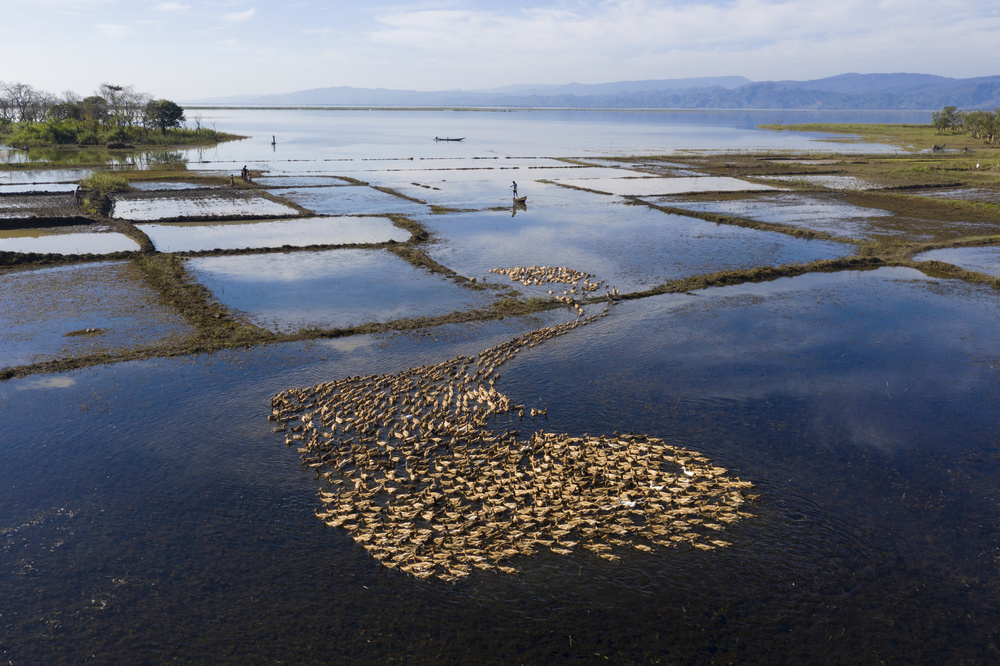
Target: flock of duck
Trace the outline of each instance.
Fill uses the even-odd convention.
[[[533,265],[528,267],[518,266],[510,268],[493,268],[489,272],[510,276],[510,281],[517,281],[526,286],[539,285],[547,283],[560,283],[573,285],[568,289],[562,291],[562,295],[557,294],[552,290],[547,291],[556,300],[571,306],[577,311],[578,316],[584,316],[584,310],[576,300],[576,296],[585,296],[589,293],[596,291],[604,284],[604,280],[590,281],[595,275],[564,267],[537,266]],[[606,288],[606,297],[610,300],[617,300],[619,296],[617,288],[612,286]]]
[[[564,556],[581,547],[609,561],[620,558],[615,549],[627,546],[643,551],[685,544],[707,550],[730,545],[719,534],[726,525],[751,515],[743,510],[751,484],[732,477],[699,454],[646,435],[574,436],[537,431],[525,439],[516,431],[492,431],[487,425],[497,415],[507,413],[525,419],[524,408],[496,390],[497,368],[520,351],[594,321],[592,316],[526,334],[475,355],[383,375],[355,376],[302,389],[290,389],[273,396],[271,420],[278,422],[288,445],[297,444],[303,461],[328,483],[319,495],[323,508],[316,514],[330,526],[343,528],[381,564],[418,577],[454,581],[478,569],[517,573],[510,560],[545,549]],[[531,420],[546,416],[546,411],[530,409]]]

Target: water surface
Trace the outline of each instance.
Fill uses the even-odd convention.
[[[680,661],[851,663],[861,655],[906,662],[990,661],[990,641],[1000,618],[992,602],[1000,576],[993,553],[1000,544],[993,520],[1000,468],[994,455],[997,432],[996,300],[990,290],[926,277],[916,271],[890,269],[799,278],[622,303],[597,322],[525,351],[502,368],[498,389],[527,405],[548,407],[547,420],[511,420],[521,432],[645,432],[698,450],[759,488],[753,517],[725,530],[732,547],[709,552],[681,548],[629,553],[613,564],[585,553],[518,560],[519,576],[479,572],[454,585],[417,580],[379,565],[346,535],[316,519],[318,480],[267,422],[269,396],[282,388],[372,372],[387,372],[478,352],[529,328],[559,321],[559,313],[529,321],[465,325],[405,335],[354,338],[94,368],[0,383],[6,438],[0,538],[0,587],[8,620],[0,628],[7,656],[17,663],[46,660],[56,641],[62,654],[93,655],[102,660],[189,661],[223,653],[235,661],[286,660],[418,661],[536,663],[571,660]]]
[[[927,261],[934,260],[952,264],[964,269],[983,273],[994,276],[1000,275],[1000,247],[965,247],[961,248],[947,248],[935,250],[919,254],[914,257],[914,261]]]
[[[137,225],[139,229],[148,235],[158,252],[177,252],[225,249],[300,247],[319,245],[382,243],[390,241],[404,242],[410,239],[411,234],[397,227],[388,219],[375,217],[318,217],[263,222],[215,224],[186,223]]]
[[[163,305],[128,262],[107,262],[19,271],[0,274],[0,367],[10,367],[39,361],[156,343],[190,333],[192,329],[181,317]],[[100,329],[98,334],[66,335],[87,329]]]
[[[124,195],[115,195],[112,217],[134,222],[173,219],[216,217],[248,217],[291,216],[298,215],[298,210],[258,195],[228,195],[221,193],[216,195],[188,198],[182,196],[153,198]]]
[[[647,289],[673,279],[719,271],[835,258],[853,253],[853,247],[830,242],[798,239],[779,233],[757,231],[664,213],[642,206],[629,206],[611,201],[606,196],[584,193],[586,204],[548,206],[544,191],[537,198],[529,197],[526,210],[473,212],[419,218],[440,240],[429,250],[435,260],[466,276],[493,281],[506,279],[488,275],[491,268],[538,265],[564,266],[593,274],[624,291]],[[544,294],[555,286],[531,287],[531,293]]]
[[[0,251],[48,254],[110,254],[116,252],[130,252],[140,250],[139,245],[129,237],[116,232],[102,233],[54,233],[47,230],[30,230],[38,235],[10,237],[0,237]]]
[[[413,266],[388,251],[345,249],[319,252],[221,257],[205,257],[188,260],[187,269],[226,306],[245,314],[255,323],[271,330],[287,332],[310,326],[329,328],[348,327],[371,322],[383,322],[406,317],[432,316],[487,305],[490,296],[458,286],[450,280]]]

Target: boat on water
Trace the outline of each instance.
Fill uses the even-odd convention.
[[[523,204],[526,202],[527,196],[523,196],[519,197],[514,197],[513,199],[514,203],[519,204]]]
[[[434,140],[437,141],[462,141],[466,138],[464,137],[457,138],[443,137],[438,137],[436,136]]]

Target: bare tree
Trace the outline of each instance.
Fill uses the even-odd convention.
[[[122,126],[121,105],[121,99],[124,86],[115,85],[108,83],[102,83],[99,88],[98,94],[105,99],[111,120],[118,126]]]
[[[28,84],[16,83],[4,84],[2,95],[6,98],[12,109],[12,120],[33,122],[41,119],[53,100],[50,95],[37,90]]]

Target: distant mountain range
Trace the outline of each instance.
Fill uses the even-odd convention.
[[[320,88],[282,94],[248,95],[192,100],[186,104],[289,106],[468,107],[541,107],[629,109],[633,108],[706,109],[817,109],[936,110],[951,105],[964,109],[991,109],[1000,107],[1000,76],[958,79],[922,74],[852,74],[806,81],[777,81],[755,82],[740,76],[631,81],[597,84],[533,85],[525,84],[487,90],[465,91],[459,90],[424,92],[420,91],[339,87]]]

